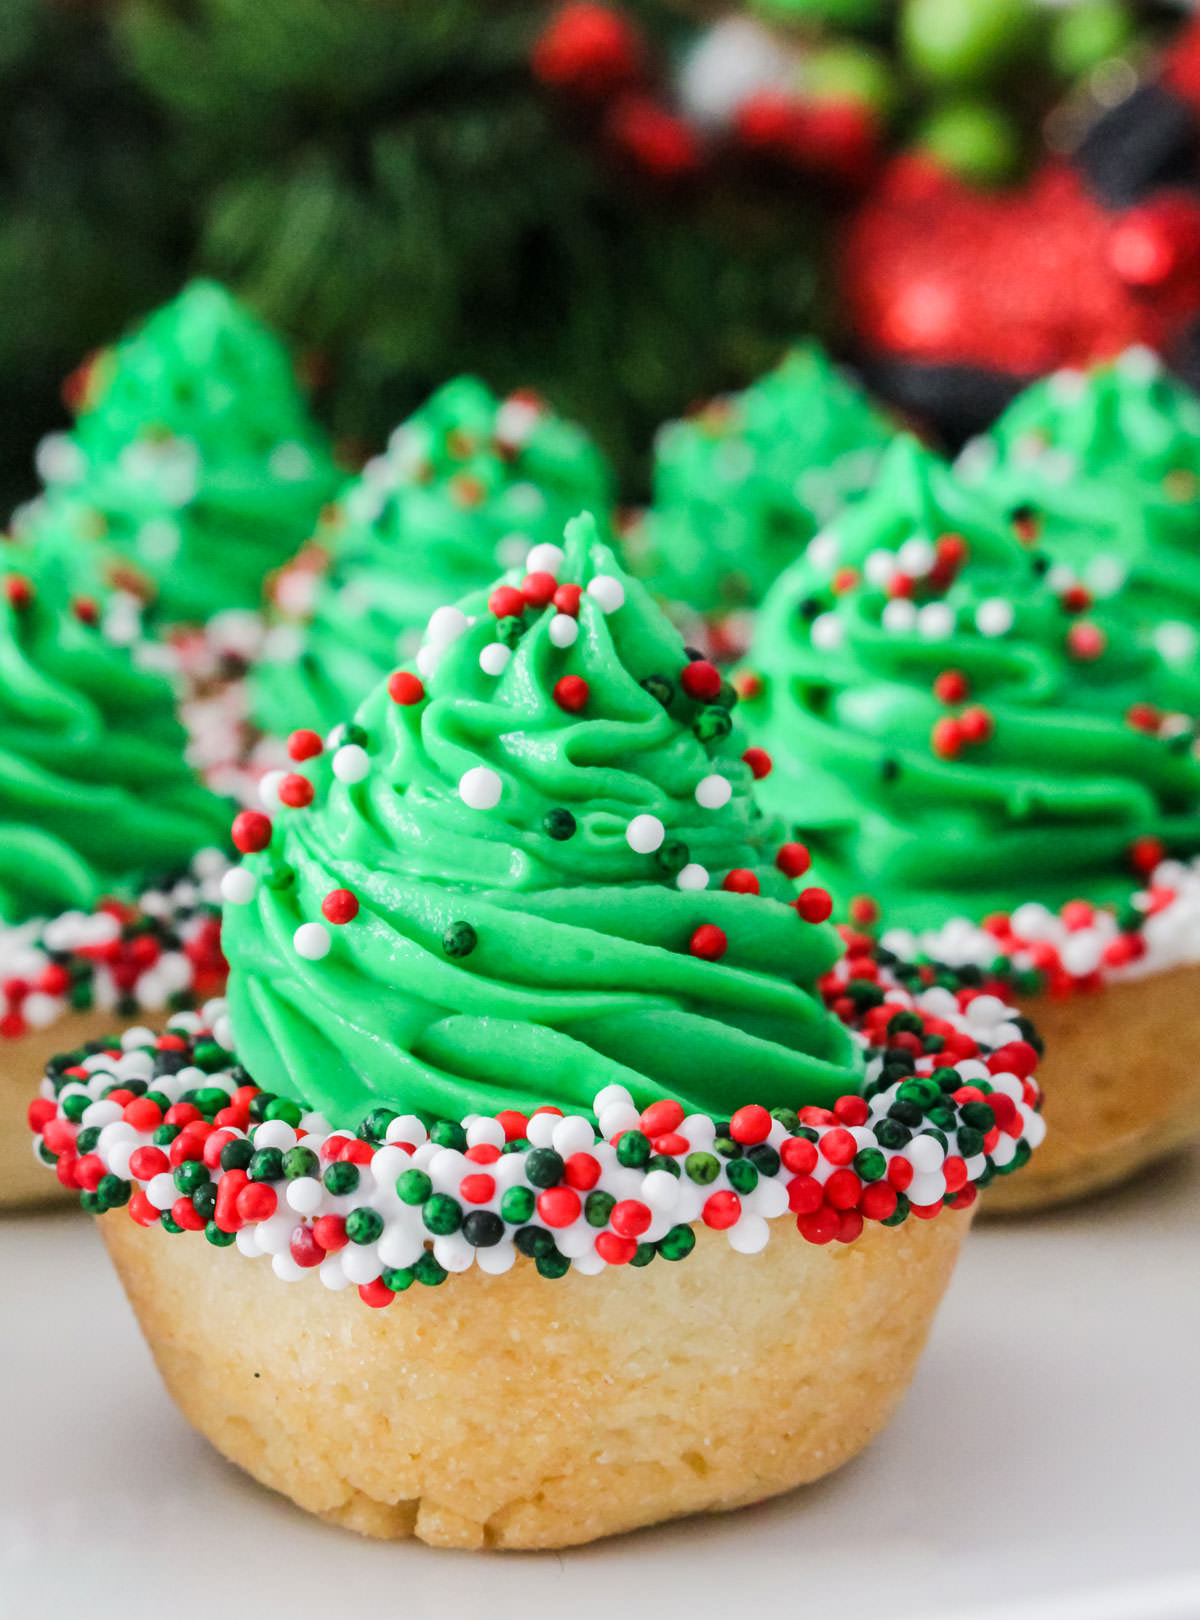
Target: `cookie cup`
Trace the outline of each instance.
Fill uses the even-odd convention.
[[[815,1246],[786,1222],[759,1254],[737,1254],[721,1234],[701,1228],[686,1264],[609,1268],[600,1276],[569,1275],[549,1284],[528,1261],[497,1277],[473,1268],[439,1289],[412,1288],[384,1310],[366,1310],[353,1288],[339,1293],[281,1282],[266,1262],[242,1263],[197,1240],[176,1241],[158,1226],[141,1227],[117,1209],[99,1219],[106,1244],[168,1389],[189,1421],[230,1460],[310,1513],[370,1536],[461,1548],[540,1549],[573,1545],[687,1514],[736,1508],[818,1479],[852,1458],[887,1424],[907,1388],[973,1213],[948,1210],[892,1231],[870,1223],[854,1243]]]
[[[1022,1004],[1022,1012],[1034,1022],[1046,1048],[1037,1075],[1043,1088],[1046,1141],[1020,1176],[995,1181],[982,1197],[984,1214],[1024,1213],[1054,1207],[1115,1186],[1200,1136],[1200,965],[1185,965],[1107,984],[1092,994],[1075,994],[1061,1000],[1042,995]]]
[[[27,1115],[35,1084],[56,1054],[81,1047],[112,1032],[115,1023],[111,1011],[70,1012],[45,1029],[0,1042],[0,1210],[78,1202],[78,1191],[59,1183],[33,1151]]]

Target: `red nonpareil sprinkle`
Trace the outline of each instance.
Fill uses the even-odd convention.
[[[741,1202],[737,1194],[727,1189],[711,1195],[705,1202],[702,1209],[702,1218],[705,1224],[712,1229],[721,1230],[727,1229],[735,1224],[741,1215]]]
[[[671,1156],[680,1156],[689,1152],[690,1146],[688,1139],[677,1132],[669,1132],[663,1135],[654,1137],[652,1143],[654,1153]]]
[[[1162,719],[1161,713],[1154,705],[1144,702],[1131,704],[1126,713],[1126,722],[1131,728],[1153,736],[1158,732]]]
[[[727,937],[723,930],[714,924],[701,924],[693,933],[689,942],[689,950],[692,955],[708,961],[718,960],[726,953],[728,943]]]
[[[479,1143],[467,1149],[465,1156],[471,1162],[485,1165],[497,1162],[501,1156],[500,1149],[491,1143]]]
[[[962,742],[969,745],[979,745],[990,739],[994,731],[994,721],[989,711],[980,705],[973,705],[963,710],[957,721]]]
[[[884,1221],[894,1214],[898,1204],[898,1196],[896,1188],[887,1181],[881,1181],[865,1186],[859,1202],[859,1208],[865,1217],[874,1221]]]
[[[316,732],[310,729],[298,729],[291,733],[287,742],[287,752],[292,761],[301,762],[320,755],[323,750],[322,740]]]
[[[935,554],[938,563],[949,568],[958,568],[965,562],[969,549],[965,538],[957,532],[947,532],[938,538],[935,544]]]
[[[848,1210],[857,1206],[862,1190],[862,1183],[857,1175],[848,1168],[840,1168],[830,1175],[824,1185],[824,1200],[832,1208],[840,1210]]]
[[[525,611],[526,601],[522,591],[514,587],[505,585],[494,589],[488,599],[488,608],[496,618],[520,617]]]
[[[856,1210],[846,1210],[840,1214],[836,1236],[836,1241],[843,1244],[853,1243],[861,1235],[863,1228],[863,1216]]]
[[[912,597],[915,587],[915,581],[905,574],[897,573],[888,582],[885,593],[889,599],[906,599]]]
[[[1164,858],[1166,853],[1165,845],[1161,839],[1152,835],[1145,835],[1135,840],[1129,847],[1129,861],[1135,871],[1144,876],[1149,875]]]
[[[185,1230],[198,1231],[203,1230],[207,1223],[206,1218],[197,1211],[189,1198],[185,1196],[180,1196],[171,1207],[171,1214],[176,1223]]]
[[[547,1227],[557,1229],[570,1225],[579,1217],[582,1207],[580,1199],[574,1190],[566,1186],[559,1186],[544,1190],[538,1195],[537,1204],[538,1214]]]
[[[1088,611],[1093,604],[1092,593],[1085,587],[1079,584],[1075,584],[1066,588],[1061,594],[1059,600],[1064,611],[1074,614]]]
[[[269,818],[261,812],[250,810],[243,810],[234,818],[231,831],[232,840],[236,849],[243,854],[258,852],[264,849],[269,845],[272,835],[272,824]]]
[[[236,1206],[238,1214],[243,1221],[256,1223],[267,1220],[275,1214],[278,1200],[275,1190],[265,1183],[253,1182],[243,1187],[237,1198]]]
[[[934,681],[933,692],[938,701],[946,705],[955,705],[964,701],[969,696],[970,684],[966,674],[956,669],[951,669],[941,672]]]
[[[737,1110],[733,1115],[730,1122],[730,1133],[734,1140],[744,1145],[754,1145],[765,1141],[770,1133],[772,1122],[771,1116],[764,1106],[750,1103]]]
[[[1066,903],[1062,908],[1060,915],[1064,924],[1069,930],[1074,931],[1090,927],[1095,919],[1095,908],[1089,901],[1078,899]]]
[[[765,687],[762,677],[752,671],[740,671],[733,679],[734,687],[742,698],[750,700],[760,696]]]
[[[65,995],[71,985],[71,975],[66,967],[58,963],[49,963],[38,977],[37,988],[44,993],[56,997]]]
[[[650,1227],[653,1217],[649,1206],[639,1200],[633,1199],[626,1199],[618,1202],[611,1212],[610,1223],[613,1230],[620,1236],[637,1240]]]
[[[716,699],[720,693],[722,681],[720,673],[712,663],[705,659],[696,659],[684,666],[680,676],[681,685],[688,696],[697,701],[710,702]]]
[[[164,1033],[157,1038],[156,1047],[158,1051],[185,1052],[188,1047],[188,1042],[183,1036],[172,1033]],[[172,1107],[189,1107],[192,1105],[181,1105],[177,1104]]]
[[[40,1134],[48,1120],[55,1117],[57,1111],[55,1102],[47,1098],[35,1098],[29,1105],[27,1111],[27,1120],[30,1130],[36,1134]]]
[[[313,1224],[313,1232],[316,1241],[325,1253],[334,1253],[345,1247],[348,1241],[345,1219],[341,1215],[330,1214],[319,1217]]]
[[[851,567],[845,566],[838,569],[833,576],[829,586],[835,595],[847,594],[857,588],[860,581],[860,576],[857,570]]]
[[[368,1306],[375,1309],[384,1308],[391,1304],[395,1297],[394,1292],[388,1288],[380,1277],[369,1283],[359,1285],[358,1292],[361,1301]]]
[[[773,760],[766,750],[760,747],[753,746],[746,749],[742,755],[742,760],[750,768],[754,780],[761,780],[769,776],[773,768]]]
[[[759,880],[754,872],[748,869],[733,869],[727,874],[722,883],[722,887],[725,891],[746,894],[758,894],[760,890]]]
[[[947,761],[956,759],[961,751],[964,740],[958,720],[947,716],[936,721],[931,729],[930,742],[932,751],[937,757]]]
[[[866,1125],[869,1115],[869,1106],[863,1097],[852,1095],[845,1095],[836,1101],[833,1111],[835,1116],[842,1126],[853,1128]]]
[[[818,1156],[816,1144],[804,1137],[790,1137],[781,1144],[780,1154],[783,1165],[794,1174],[800,1176],[809,1175],[816,1165]]]
[[[887,1172],[887,1182],[899,1192],[905,1191],[911,1184],[915,1173],[913,1166],[910,1161],[898,1155],[889,1162]]]
[[[811,865],[811,856],[806,846],[797,842],[790,842],[782,845],[777,852],[775,862],[777,868],[790,878],[798,878],[808,871]]]
[[[636,1255],[638,1246],[636,1239],[623,1237],[614,1232],[604,1231],[595,1240],[595,1250],[608,1265],[627,1265]]]
[[[809,1213],[797,1215],[797,1227],[802,1236],[809,1242],[815,1245],[825,1245],[834,1240],[838,1234],[840,1223],[838,1212],[823,1204]]]
[[[600,1163],[593,1154],[581,1151],[568,1156],[564,1165],[564,1178],[567,1186],[578,1192],[590,1191],[598,1182],[601,1171]]]
[[[557,587],[552,598],[554,605],[559,612],[571,617],[577,617],[582,596],[582,588],[576,584],[564,584]]]
[[[504,1130],[506,1142],[522,1139],[526,1136],[528,1127],[528,1117],[516,1110],[503,1110],[494,1117]]]
[[[289,1243],[289,1251],[296,1264],[305,1269],[310,1269],[320,1265],[325,1258],[325,1251],[318,1243],[310,1226],[298,1225],[292,1234]]]
[[[1074,659],[1082,661],[1095,661],[1103,655],[1107,644],[1107,639],[1103,630],[1097,625],[1089,621],[1081,621],[1071,626],[1066,639],[1068,652]]]
[[[290,808],[305,808],[312,802],[314,795],[313,784],[305,777],[296,773],[289,773],[279,782],[277,793],[281,803]]]
[[[831,916],[833,907],[832,898],[827,890],[817,887],[804,889],[794,903],[798,913],[804,921],[813,924],[824,922]]]
[[[667,1099],[650,1105],[641,1113],[640,1126],[643,1133],[651,1139],[668,1132],[674,1132],[682,1123],[685,1117],[685,1111],[678,1101]]]
[[[79,597],[72,602],[72,609],[75,616],[81,623],[90,626],[95,626],[99,621],[99,609],[95,600],[89,597]]]
[[[34,592],[32,584],[25,576],[18,574],[9,574],[4,581],[4,592],[7,601],[15,610],[25,609],[33,600]]]
[[[425,696],[424,686],[419,677],[407,671],[399,670],[392,673],[388,680],[388,692],[393,701],[402,706],[410,706],[421,702]]]
[[[476,1173],[465,1176],[459,1184],[459,1194],[465,1202],[473,1204],[484,1204],[494,1196],[496,1188],[494,1177],[485,1173]]]
[[[586,679],[576,675],[564,675],[557,680],[553,689],[553,697],[558,706],[567,712],[576,713],[582,710],[588,702],[590,691]]]
[[[359,901],[352,891],[345,889],[336,889],[329,892],[323,899],[321,909],[326,920],[335,925],[343,925],[353,920],[359,912]]]
[[[878,905],[870,896],[856,896],[849,902],[848,913],[851,921],[858,927],[871,927],[878,919],[880,914]]]
[[[158,1223],[159,1211],[150,1201],[144,1191],[138,1189],[132,1196],[128,1207],[131,1218],[138,1224],[145,1228]]]
[[[543,571],[535,571],[526,575],[520,589],[525,602],[531,607],[540,608],[544,607],[553,599],[557,584],[553,575]]]
[[[789,1208],[794,1215],[807,1215],[820,1208],[824,1201],[824,1192],[820,1183],[810,1174],[800,1173],[787,1184]]]

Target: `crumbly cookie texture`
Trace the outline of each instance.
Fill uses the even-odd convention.
[[[139,1227],[117,1211],[100,1221],[106,1242],[169,1390],[190,1422],[234,1462],[308,1511],[364,1534],[463,1548],[549,1548],[579,1543],[687,1513],[738,1507],[815,1479],[846,1462],[886,1424],[908,1383],[971,1216],[967,1211],[891,1232],[872,1227],[848,1248],[807,1244],[793,1228],[755,1257],[734,1256],[716,1232],[702,1231],[688,1265],[609,1269],[600,1278],[567,1277],[551,1288],[527,1264],[496,1278],[475,1269],[446,1288],[414,1290],[392,1311],[369,1312],[348,1294],[286,1287],[260,1267],[228,1264],[203,1242],[174,1243],[163,1231]]]

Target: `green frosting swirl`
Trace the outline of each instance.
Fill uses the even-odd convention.
[[[52,583],[0,564],[0,920],[10,923],[94,904],[106,894],[145,887],[147,881],[184,867],[199,848],[226,842],[228,808],[197,782],[184,762],[185,735],[175,716],[172,690],[160,676],[138,668],[128,651],[109,644],[98,629],[80,619],[55,593]]]
[[[975,442],[960,460],[961,474],[1036,533],[1038,545],[1052,560],[1100,598],[1121,594],[1123,614],[1131,615],[1141,635],[1176,658],[1184,647],[1200,653],[1195,627],[1200,604],[1200,398],[1170,375],[1151,352],[1139,348],[1087,372],[1063,370],[1029,388],[1012,404],[988,437]]]
[[[1172,664],[1140,640],[1121,594],[1080,616],[1071,613],[1051,583],[1046,555],[1017,541],[1001,513],[913,442],[900,440],[888,455],[875,493],[850,510],[781,577],[763,605],[749,665],[765,687],[745,708],[749,729],[775,760],[763,797],[812,847],[818,870],[841,903],[865,894],[879,902],[885,922],[920,928],[963,914],[977,918],[1034,898],[1054,907],[1079,894],[1106,903],[1127,899],[1130,887],[1129,847],[1141,835],[1158,836],[1176,853],[1200,850],[1200,762],[1196,758],[1194,716],[1200,713],[1200,670],[1190,657]],[[966,707],[982,709],[993,733],[943,757],[934,742],[935,724],[960,717]],[[938,572],[936,544],[949,534],[966,541],[967,560],[952,580]],[[1128,722],[1131,706],[1148,703],[1179,717],[1152,736]],[[947,670],[966,676],[970,698],[947,703],[933,689]],[[898,572],[911,581],[911,596],[889,599],[888,579]]]
[[[777,368],[742,393],[718,399],[694,417],[665,425],[655,447],[653,505],[629,544],[636,568],[661,597],[710,614],[757,603],[782,569],[793,560],[819,527],[868,487],[892,431],[861,390],[839,371],[816,344],[796,348]]]
[[[38,462],[48,493],[23,520],[39,549],[59,556],[75,590],[97,593],[126,578],[151,599],[155,616],[164,622],[203,621],[222,609],[257,607],[265,575],[288,559],[311,533],[321,508],[337,487],[327,446],[304,409],[286,352],[273,336],[220,286],[199,280],[92,364],[82,412],[72,433],[44,442]]]
[[[392,435],[387,451],[344,491],[317,538],[336,554],[334,565],[320,583],[301,647],[260,661],[251,678],[252,713],[264,731],[281,734],[301,725],[325,732],[351,715],[365,692],[413,651],[434,608],[485,585],[500,568],[519,565],[533,544],[560,539],[566,520],[583,506],[605,515],[611,503],[609,473],[600,455],[580,429],[552,414],[529,395],[500,400],[475,378],[461,377],[442,388]]]
[[[824,1008],[814,985],[839,954],[834,932],[801,921],[772,859],[778,832],[755,805],[725,707],[694,702],[679,685],[686,658],[680,639],[584,519],[571,524],[559,582],[619,581],[624,604],[606,614],[594,594],[583,595],[574,646],[556,645],[553,608],[527,611],[512,655],[500,676],[485,674],[479,656],[497,637],[484,593],[462,604],[474,620],[441,654],[421,702],[403,706],[378,687],[356,717],[371,768],[360,782],[335,781],[326,757],[315,763],[316,808],[279,812],[270,849],[245,861],[259,883],[249,902],[225,907],[224,944],[232,964],[230,1006],[238,1052],[259,1085],[318,1105],[334,1123],[352,1124],[374,1103],[445,1117],[552,1103],[586,1111],[606,1083],[625,1084],[641,1105],[665,1094],[720,1117],[752,1099],[768,1105],[828,1102],[861,1083],[861,1061],[849,1035]],[[330,930],[331,950],[318,961],[297,953],[296,927],[321,920],[323,898],[344,887],[360,902],[356,918]],[[494,809],[470,808],[459,792],[464,773],[483,766],[501,790]],[[626,834],[635,815],[657,816],[667,835],[659,853],[637,853]],[[724,930],[729,946],[718,962],[689,954],[693,931],[709,922]],[[583,711],[563,709],[552,689],[568,673],[589,683]],[[718,886],[733,867],[757,872],[762,896],[725,891]],[[728,803],[704,809],[695,790],[714,774],[731,784]],[[680,863],[707,870],[709,889],[679,887]],[[477,942],[467,955],[448,950],[467,924]]]

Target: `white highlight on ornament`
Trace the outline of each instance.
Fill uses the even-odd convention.
[[[309,922],[299,925],[293,936],[293,945],[298,955],[305,959],[315,961],[323,959],[328,953],[331,947],[331,937],[329,932],[321,923]]]
[[[714,810],[719,809],[729,802],[732,794],[732,784],[726,777],[716,774],[712,774],[700,780],[695,790],[696,801],[703,808]]]
[[[531,548],[525,560],[527,572],[546,573],[556,577],[565,559],[565,551],[560,547],[552,543],[541,543]]]
[[[333,773],[338,780],[347,784],[353,784],[362,780],[368,775],[370,767],[369,757],[365,749],[357,744],[345,744],[335,751],[332,762]]]
[[[647,813],[643,813],[634,817],[626,827],[626,839],[632,849],[639,854],[654,853],[662,844],[665,837],[665,826],[659,818]]]
[[[979,604],[975,613],[975,625],[980,634],[993,638],[1005,635],[1012,628],[1015,618],[1014,608],[1011,602],[1003,598],[989,598]]]
[[[244,867],[236,866],[229,869],[221,880],[220,889],[222,899],[229,904],[238,905],[248,904],[254,897],[257,889],[257,880],[253,873]]]
[[[470,768],[461,778],[459,784],[459,794],[462,800],[469,808],[484,811],[494,808],[501,796],[503,782],[497,772],[486,766],[481,765]]]
[[[679,889],[685,891],[701,891],[707,888],[709,883],[709,873],[705,867],[698,863],[690,862],[683,867],[677,875],[676,884]]]
[[[482,648],[479,655],[479,666],[486,675],[497,677],[503,672],[511,657],[511,649],[502,642],[490,642]]]
[[[625,589],[620,580],[610,575],[598,575],[586,586],[587,595],[595,601],[603,613],[610,614],[621,608],[625,600]]]
[[[556,614],[549,622],[548,633],[552,644],[561,649],[566,649],[573,645],[578,637],[579,629],[577,619],[565,614]]]

